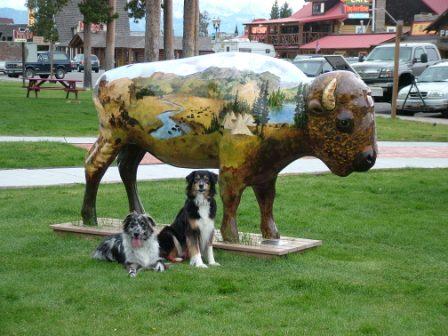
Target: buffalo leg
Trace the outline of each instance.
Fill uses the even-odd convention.
[[[223,218],[221,228],[221,232],[222,236],[225,241],[238,241],[239,239],[236,218],[237,209],[240,202],[242,193],[246,187],[244,183],[238,182],[236,177],[237,173],[231,172],[226,173],[221,170],[219,180],[221,198],[223,202]]]
[[[127,193],[129,204],[129,212],[135,211],[138,213],[144,213],[144,209],[142,204],[139,198],[138,193],[136,179],[137,172],[138,166],[140,162],[144,156],[146,152],[139,147],[135,145],[125,145],[120,151],[118,155],[118,166],[120,175],[125,187]]]
[[[99,184],[104,174],[109,166],[115,158],[118,152],[120,147],[109,142],[108,142],[101,135],[90,150],[87,158],[85,161],[85,171],[86,185],[84,199],[81,213],[84,225],[97,225],[96,208],[96,198]]]
[[[261,184],[255,185],[253,187],[254,192],[258,202],[260,208],[261,218],[261,222],[260,227],[262,234],[263,238],[279,238],[279,234],[273,217],[273,206],[275,195],[275,187],[276,177]]]

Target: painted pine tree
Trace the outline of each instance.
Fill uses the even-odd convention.
[[[306,84],[300,83],[298,87],[296,97],[295,96],[296,105],[294,119],[294,123],[295,127],[299,128],[303,128],[305,127],[307,122],[306,107],[306,99],[307,95],[308,87]]]
[[[262,91],[262,98],[260,103],[261,103],[259,115],[260,115],[260,123],[261,127],[260,136],[263,137],[264,135],[263,130],[264,132],[264,126],[268,123],[269,119],[269,96],[268,83],[267,81],[263,83]]]

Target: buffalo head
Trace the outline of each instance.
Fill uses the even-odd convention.
[[[374,165],[377,154],[375,127],[374,104],[370,90],[366,84],[353,73],[346,71],[337,71],[321,75],[312,82],[309,89],[307,99],[307,128],[313,154],[324,162],[334,174],[341,176],[346,176],[354,171],[367,171]]]

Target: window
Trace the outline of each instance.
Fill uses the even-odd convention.
[[[265,50],[266,54],[268,54],[272,51],[269,49],[267,49]]]
[[[426,47],[426,49],[428,57],[428,61],[435,61],[439,60],[439,57],[435,49],[431,47]]]
[[[357,34],[361,34],[366,33],[366,26],[356,26],[355,29],[355,33]]]
[[[327,62],[325,62],[323,66],[322,73],[325,73],[333,71],[333,69],[331,65]]]
[[[419,47],[420,48],[416,48],[414,55],[414,60],[417,60],[415,61],[420,62],[421,56],[421,55],[425,53],[423,48]]]
[[[55,59],[53,60],[62,61],[67,61],[67,56],[64,54],[58,53],[54,53],[53,58]]]
[[[43,62],[49,62],[49,59],[47,54],[38,54],[38,61]]]
[[[229,52],[230,51],[230,47],[228,46],[226,46],[226,52]]]
[[[324,13],[325,11],[325,3],[323,2],[313,2],[312,9],[312,14],[315,15],[319,15]]]
[[[244,52],[251,53],[252,52],[251,48],[239,48],[239,52]]]

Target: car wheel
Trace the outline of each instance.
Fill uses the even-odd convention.
[[[63,79],[65,76],[65,70],[62,68],[58,68],[56,71],[55,77],[58,79]]]
[[[29,79],[30,78],[34,77],[35,75],[35,71],[31,68],[27,68],[25,72],[25,78]]]
[[[447,118],[448,118],[448,110],[444,111],[442,111],[442,117]]]
[[[99,71],[99,69],[97,69],[96,68],[95,73],[98,73]]]

